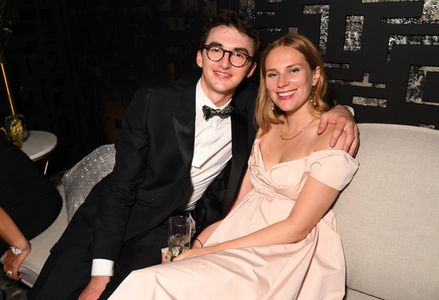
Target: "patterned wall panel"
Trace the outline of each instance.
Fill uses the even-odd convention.
[[[255,0],[241,2],[254,17],[265,44],[289,31],[297,30],[310,38],[319,48],[323,56],[330,83],[331,97],[338,103],[346,104],[354,107],[358,122],[376,122],[418,125],[439,128],[439,50],[439,0],[418,1],[414,0],[369,0],[357,1],[337,0],[327,1]]]

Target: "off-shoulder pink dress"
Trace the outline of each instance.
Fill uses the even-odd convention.
[[[334,212],[329,211],[312,230],[305,239],[297,243],[267,246],[232,249],[171,263],[133,271],[121,284],[110,298],[111,300],[128,299],[170,299],[187,300],[240,299],[271,300],[301,299],[305,300],[342,299],[345,291],[345,264],[341,241],[336,231]],[[224,219],[206,242],[206,246],[243,236],[286,218],[289,214],[306,180],[310,176],[337,190],[343,189],[351,180],[358,167],[358,162],[342,150],[326,150],[314,152],[308,156],[276,165],[269,169],[265,168],[259,146],[259,140],[256,140],[249,160],[250,178],[254,188],[232,212]]]

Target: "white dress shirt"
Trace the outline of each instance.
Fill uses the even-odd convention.
[[[195,131],[194,152],[191,170],[191,177],[194,191],[185,210],[191,210],[195,207],[196,201],[200,199],[202,195],[208,186],[223,169],[232,156],[231,131],[231,118],[220,119],[217,115],[206,121],[203,116],[202,109],[203,105],[221,109],[229,105],[231,100],[222,107],[216,107],[205,94],[201,87],[200,82],[198,82],[196,90],[196,106]]]
[[[230,104],[231,99],[222,107],[216,107],[204,92],[199,80],[196,87],[196,103],[194,153],[191,168],[191,178],[193,186],[193,193],[188,203],[184,209],[191,210],[195,207],[195,205],[209,185],[223,169],[232,156],[231,131],[231,118],[222,119],[219,117],[215,116],[206,121],[203,116],[202,108],[204,104],[214,108],[218,108],[222,109]],[[101,275],[112,276],[114,264],[113,260],[101,259],[93,259],[91,275],[96,276]]]

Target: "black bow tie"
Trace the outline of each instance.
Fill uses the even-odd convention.
[[[206,121],[215,116],[217,116],[223,119],[229,117],[233,109],[233,106],[230,105],[222,109],[215,109],[210,107],[206,105],[205,105],[202,107],[204,118]]]

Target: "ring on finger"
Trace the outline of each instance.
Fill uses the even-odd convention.
[[[12,271],[8,270],[6,273],[7,276],[11,276],[12,275]]]

